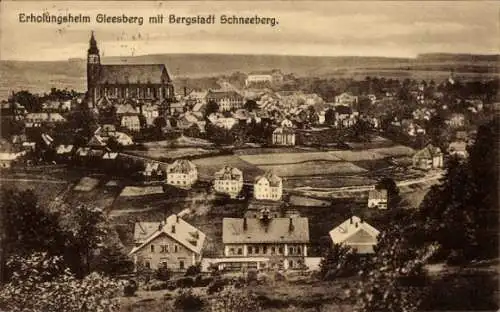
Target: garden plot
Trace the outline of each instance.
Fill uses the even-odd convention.
[[[132,186],[128,186],[124,188],[120,194],[120,196],[126,196],[130,197],[137,196],[142,196],[156,194],[162,194],[164,193],[163,188],[162,186],[150,186],[140,187]]]
[[[235,167],[239,169],[243,172],[244,180],[248,181],[253,180],[257,176],[263,173],[263,171],[257,167],[241,159],[237,156],[229,155],[231,156],[218,156],[206,158],[196,159],[192,161],[197,167],[199,176],[202,179],[213,179],[214,173],[224,167],[224,166]]]

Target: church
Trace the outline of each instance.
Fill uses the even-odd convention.
[[[137,102],[158,102],[163,112],[168,111],[168,106],[174,99],[174,89],[172,81],[167,68],[164,64],[101,64],[100,55],[96,40],[92,31],[91,35],[87,58],[87,95],[91,106],[95,108],[99,100],[105,98],[112,102],[123,102],[129,100],[133,100]]]

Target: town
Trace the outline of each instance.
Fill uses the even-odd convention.
[[[464,300],[449,306],[454,299],[429,295],[451,285],[447,278],[464,283],[458,293],[486,309],[498,309],[497,301],[483,297],[497,290],[489,276],[453,271],[458,267],[497,261],[498,219],[496,195],[499,92],[499,79],[469,80],[453,70],[442,80],[389,79],[370,75],[361,80],[297,77],[278,68],[200,79],[175,80],[167,64],[107,64],[102,62],[97,33],[91,32],[87,54],[87,92],[54,88],[42,95],[25,90],[13,92],[1,102],[0,166],[2,185],[2,279],[8,280],[14,269],[9,267],[8,256],[29,257],[41,269],[52,256],[73,272],[75,280],[93,278],[96,271],[111,285],[120,280],[121,294],[110,293],[111,286],[103,286],[89,299],[103,304],[101,296],[108,296],[114,304],[127,305],[127,311],[142,311],[138,307],[156,312],[153,304],[159,300],[180,310],[247,311],[296,308],[300,311],[343,311],[341,307],[363,307],[363,311],[416,311],[463,308]],[[14,285],[7,283],[6,290],[0,290],[0,310],[12,311]],[[230,308],[229,296],[239,289],[252,289],[254,296],[238,297]],[[485,292],[472,299],[463,295],[477,287],[480,282]],[[426,288],[425,301],[414,299],[416,288]],[[59,296],[43,308],[53,310]],[[388,304],[400,305],[396,310],[387,309]],[[393,287],[379,292],[383,283]],[[296,288],[312,287],[306,294]]]

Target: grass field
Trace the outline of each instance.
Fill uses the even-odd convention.
[[[334,155],[329,152],[303,152],[301,153],[290,153],[268,154],[253,155],[239,156],[243,160],[258,166],[263,165],[295,164],[300,162],[317,161],[339,161],[340,159]]]
[[[339,175],[363,173],[366,170],[348,162],[328,161],[319,160],[315,161],[305,162],[294,164],[286,164],[264,165],[260,165],[259,168],[266,171],[271,170],[279,176],[284,177],[312,176],[331,175]]]
[[[174,159],[186,157],[191,156],[196,156],[208,154],[213,152],[213,151],[200,148],[177,148],[163,147],[157,146],[159,147],[149,147],[147,151],[139,150],[134,150],[128,151],[128,153],[142,157],[146,157],[158,160],[162,158],[167,158]]]

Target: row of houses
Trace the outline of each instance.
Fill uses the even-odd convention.
[[[163,266],[177,272],[184,272],[189,266],[198,264],[202,261],[222,271],[232,271],[236,272],[247,269],[261,269],[294,270],[307,268],[308,248],[310,243],[309,220],[304,217],[290,217],[286,218],[274,217],[263,209],[257,217],[249,218],[222,218],[222,236],[223,250],[219,251],[220,256],[215,258],[203,259],[203,253],[207,236],[201,230],[185,221],[178,215],[172,215],[159,222],[136,222],[134,229],[134,246],[129,254],[133,259],[136,268],[144,267],[155,270]],[[352,216],[337,226],[328,233],[333,244],[341,244],[349,246],[360,254],[373,254],[379,231],[357,216]]]

